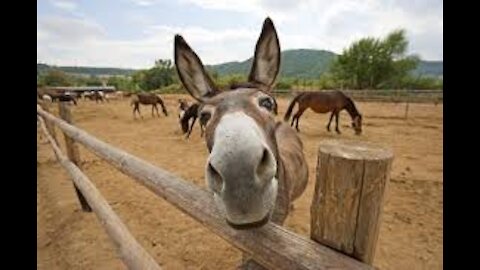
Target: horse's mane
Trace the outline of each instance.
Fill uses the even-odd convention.
[[[362,115],[360,114],[353,101],[351,98],[345,95],[344,94],[347,103],[345,109],[348,111],[352,118],[358,116],[362,117]]]

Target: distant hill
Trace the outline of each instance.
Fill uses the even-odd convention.
[[[421,61],[414,72],[415,74],[429,76],[433,76],[437,77],[439,76],[443,76],[443,61]]]
[[[335,53],[323,50],[305,49],[296,49],[292,50],[286,50],[282,52],[282,60],[280,73],[282,77],[317,78],[323,73],[328,70],[332,62],[337,56]],[[85,67],[51,66],[44,64],[37,64],[37,75],[38,75],[50,69],[58,69],[65,72],[83,75],[107,76],[118,75],[130,75],[138,70],[132,69],[110,68]],[[229,62],[216,65],[208,65],[207,69],[216,71],[219,75],[238,74],[247,74],[251,67],[252,57],[244,61]],[[443,61],[421,61],[413,73],[417,75],[438,77],[443,75]]]
[[[69,66],[52,66],[45,64],[37,64],[37,75],[47,72],[52,69],[56,69],[65,72],[73,74],[89,76],[109,76],[120,75],[127,76],[132,74],[138,70],[133,69],[111,68],[107,67],[103,68],[104,67],[85,67],[77,66],[79,67]]]
[[[334,53],[322,50],[300,49],[296,50],[287,50],[282,52],[280,75],[284,77],[318,78],[319,74],[327,71],[332,61],[336,56]],[[242,62],[231,62],[215,65],[207,66],[207,68],[214,70],[220,75],[234,74],[236,73],[247,74],[251,66],[253,58],[250,58]]]
[[[323,50],[305,49],[297,49],[293,50],[286,50],[282,52],[281,73],[280,73],[282,77],[317,78],[323,73],[328,70],[333,60],[338,56],[335,53]],[[236,73],[245,74],[249,71],[252,61],[252,57],[242,62],[231,62],[215,65],[208,66],[208,68],[213,70],[219,73],[219,75],[235,74]],[[417,67],[413,72],[415,75],[430,76],[438,77],[443,75],[443,61],[421,61]]]

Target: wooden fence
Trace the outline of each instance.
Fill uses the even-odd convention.
[[[430,103],[439,104],[443,103],[443,90],[352,90],[347,89],[343,90],[340,90],[355,100],[359,101],[382,102],[405,103]],[[275,94],[284,95],[293,95],[299,92],[308,91],[323,91],[325,90],[311,89],[306,90],[296,89],[290,90],[282,89],[273,90]]]
[[[325,169],[342,171],[344,179],[348,179],[349,171],[339,167],[317,168],[316,192],[312,202],[312,215],[317,221],[312,223],[311,239],[301,236],[275,224],[271,223],[257,229],[239,231],[228,226],[217,210],[210,192],[126,152],[101,141],[70,123],[67,103],[60,102],[59,106],[65,121],[56,117],[37,105],[37,115],[44,119],[47,125],[42,125],[58,159],[71,176],[78,191],[79,200],[88,202],[88,207],[81,204],[85,212],[90,208],[95,212],[120,250],[121,257],[131,269],[159,269],[159,267],[134,239],[123,224],[113,212],[105,200],[75,164],[67,159],[60,151],[51,133],[55,133],[53,126],[58,127],[68,139],[67,148],[71,148],[74,142],[79,143],[116,168],[170,203],[239,249],[265,268],[272,269],[372,269],[373,259],[383,205],[382,203],[386,184],[389,180],[390,166],[376,167],[375,174],[383,177],[364,178],[371,174],[357,173],[363,168],[367,170],[365,166],[368,156],[387,160],[388,165],[391,161],[391,154],[380,158],[375,151],[364,146],[346,145],[339,153],[330,152],[331,156],[351,151],[358,152],[362,149],[367,149],[365,153],[355,155],[349,159],[349,154],[342,156],[351,164],[355,164],[357,169],[351,176],[355,181],[358,190],[367,185],[364,192],[351,193],[348,189],[338,189],[335,196],[326,196],[319,190],[321,183],[329,180],[318,173]],[[369,209],[375,209],[375,214],[358,217],[353,215],[318,222],[319,207],[328,206],[329,210],[344,208],[340,212],[347,212],[346,205],[340,198],[347,197],[357,207],[350,210],[356,213],[368,213]],[[354,246],[350,245],[332,243],[332,237],[339,234],[347,237]],[[368,201],[372,188],[378,201]],[[331,226],[339,218],[346,226]],[[329,219],[327,214],[321,217]],[[79,159],[73,155],[69,158]],[[49,131],[44,126],[50,126]],[[361,228],[356,231],[351,228]]]

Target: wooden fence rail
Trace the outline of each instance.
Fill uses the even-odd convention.
[[[43,131],[51,145],[58,160],[74,181],[75,187],[79,189],[88,203],[89,207],[92,208],[116,246],[121,257],[129,269],[142,270],[146,269],[151,270],[160,270],[161,268],[156,262],[142,247],[129,232],[127,228],[123,223],[100,193],[83,172],[63,154],[51,135],[47,130],[44,120],[40,117],[39,120]]]
[[[340,252],[319,244],[312,240],[289,231],[282,227],[271,223],[257,229],[239,231],[228,226],[225,221],[217,211],[214,203],[212,194],[208,191],[182,179],[168,172],[134,156],[97,139],[86,132],[44,111],[41,107],[37,105],[37,113],[60,128],[64,133],[75,141],[81,144],[98,156],[106,161],[122,172],[136,180],[141,184],[199,222],[213,232],[244,252],[248,254],[257,262],[269,269],[362,269],[375,269],[369,265],[356,260]]]
[[[397,103],[401,102],[418,103],[435,103],[435,104],[443,102],[443,90],[354,90],[346,89],[341,91],[342,92],[358,101],[385,102],[392,102]],[[290,90],[286,89],[275,89],[273,92],[280,95],[293,95],[297,93],[311,91],[327,91],[329,90],[309,89],[308,90],[294,89]]]

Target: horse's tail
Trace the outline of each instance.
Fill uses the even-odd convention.
[[[298,93],[290,103],[287,110],[285,115],[284,117],[284,121],[288,121],[290,117],[294,106],[298,101],[299,98],[305,94],[303,93]]]

